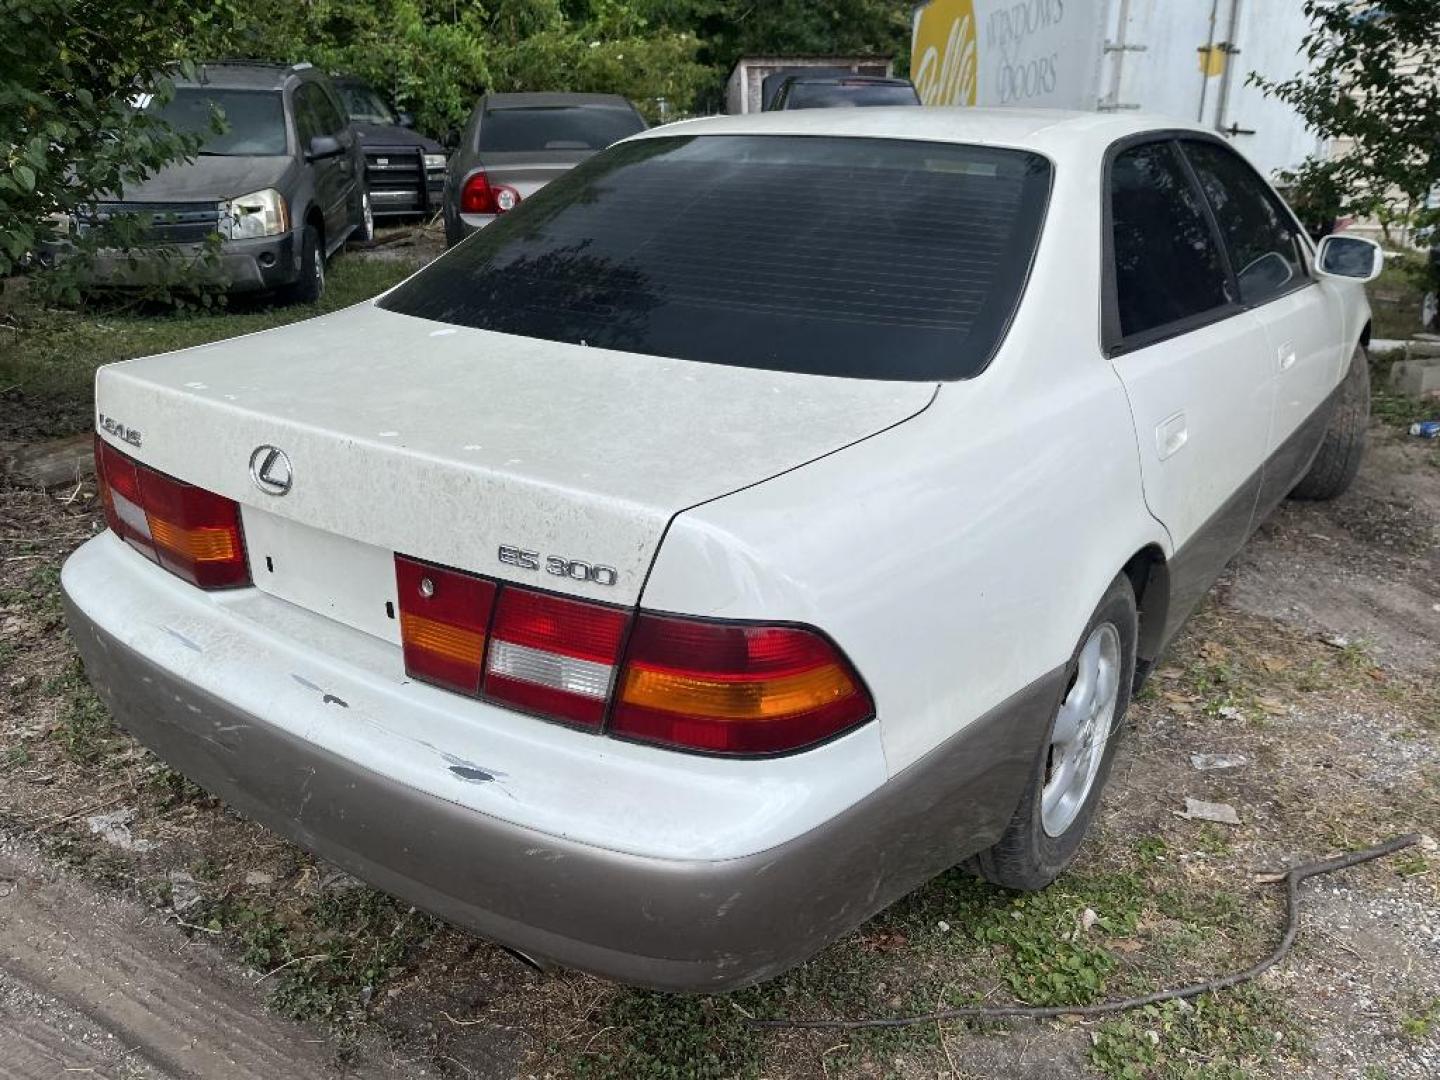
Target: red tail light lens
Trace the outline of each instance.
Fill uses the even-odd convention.
[[[404,660],[407,673],[420,680],[570,724],[677,749],[742,756],[783,753],[813,746],[874,717],[873,701],[841,652],[819,632],[801,627],[740,624],[648,614],[501,583],[396,554]]]
[[[453,570],[396,555],[396,570],[402,643],[407,673],[421,680],[474,696],[479,689],[486,637],[497,586],[492,582]]]
[[[460,197],[460,209],[463,214],[501,214],[512,210],[520,201],[519,193],[507,185],[491,185],[485,172],[479,171],[468,177],[463,184]]]
[[[217,494],[173,478],[129,458],[96,436],[96,476],[108,526],[139,552],[189,582],[205,589],[220,589],[248,585],[250,581],[238,504]]]
[[[485,696],[562,720],[590,727],[599,727],[604,717],[629,615],[624,610],[512,587],[502,589],[493,625],[484,690]]]
[[[631,637],[610,729],[616,735],[687,749],[730,754],[768,754],[795,750],[821,742],[873,716],[871,699],[839,651],[819,633],[799,627],[739,625],[641,613]]]

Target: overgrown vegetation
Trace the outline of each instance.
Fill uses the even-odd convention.
[[[1313,156],[1287,178],[1294,187],[1296,208],[1311,221],[1329,221],[1343,216],[1376,217],[1388,238],[1397,225],[1404,231],[1434,225],[1440,217],[1427,200],[1440,181],[1440,85],[1433,76],[1440,63],[1440,23],[1433,0],[1305,0],[1304,10],[1312,25],[1303,50],[1313,65],[1308,73],[1284,80],[1271,80],[1253,73],[1250,80],[1291,107],[1324,139],[1343,141],[1344,154]]]
[[[271,328],[349,306],[385,290],[419,268],[419,259],[371,259],[339,258],[329,272],[325,296],[315,305],[283,305],[266,298],[235,297],[223,310],[187,309],[156,303],[92,302],[83,312],[28,303],[9,312],[14,325],[0,328],[0,398],[10,403],[0,410],[0,440],[48,437],[74,433],[92,425],[90,397],[95,368],[105,363],[173,350]]]

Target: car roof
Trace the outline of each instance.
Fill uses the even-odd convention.
[[[287,65],[245,60],[205,61],[197,66],[197,78],[193,80],[177,80],[177,86],[204,86],[220,89],[282,90],[289,80],[321,74],[308,63]]]
[[[807,109],[761,112],[685,120],[653,128],[630,137],[635,140],[673,135],[773,134],[886,138],[991,145],[1027,149],[1046,154],[1062,153],[1079,143],[1106,146],[1120,138],[1149,131],[1180,129],[1208,133],[1209,129],[1180,118],[1127,111],[1123,113],[1052,110],[1046,109],[909,106],[854,109]]]
[[[596,106],[634,108],[629,100],[617,94],[556,92],[509,92],[486,94],[481,101],[488,110],[514,108],[570,106]]]

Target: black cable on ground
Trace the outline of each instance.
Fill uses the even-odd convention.
[[[1370,848],[1334,858],[1306,863],[1291,868],[1283,874],[1287,893],[1287,921],[1281,941],[1272,954],[1250,968],[1209,981],[1141,996],[1107,1001],[1089,1005],[1047,1007],[1003,1006],[996,1007],[976,1006],[956,1007],[919,1015],[851,1020],[778,1018],[774,1019],[748,1019],[749,1024],[761,1028],[823,1029],[842,1030],[903,1027],[959,1019],[1003,1020],[1008,1019],[1047,1019],[1065,1016],[1101,1016],[1177,999],[1187,999],[1231,987],[1254,979],[1284,959],[1294,945],[1299,929],[1299,884],[1309,878],[1328,874],[1393,854],[1419,842],[1420,834],[1406,834]]]

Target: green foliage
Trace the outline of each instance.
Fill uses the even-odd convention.
[[[266,977],[270,1006],[292,1019],[339,1021],[362,1009],[377,987],[393,976],[439,927],[435,920],[368,888],[356,887],[324,892],[295,909],[280,909],[256,898],[241,900],[226,894],[197,916],[206,928],[236,933],[243,948],[243,961]]]
[[[1091,1064],[1106,1077],[1122,1080],[1241,1080],[1256,1075],[1258,1066],[1270,1065],[1280,1049],[1294,1049],[1295,1034],[1276,1001],[1263,991],[1251,986],[1186,1001],[1171,1001],[1126,1013],[1102,1025],[1095,1035],[1090,1053]]]
[[[1313,27],[1304,50],[1312,65],[1310,72],[1281,82],[1251,74],[1251,82],[1291,106],[1322,136],[1347,142],[1346,153],[1336,158],[1312,158],[1286,180],[1293,184],[1304,216],[1318,221],[1346,214],[1377,217],[1387,232],[1396,223],[1420,225],[1434,223],[1437,214],[1423,211],[1427,195],[1440,183],[1440,85],[1434,74],[1440,64],[1440,19],[1436,18],[1434,0],[1305,0],[1304,9]]]
[[[624,991],[611,1001],[604,1021],[618,1033],[613,1046],[580,1058],[575,1064],[577,1075],[632,1080],[713,1080],[754,1075],[759,1051],[759,1037],[725,996],[682,996],[640,991]]]
[[[42,245],[65,239],[67,215],[96,197],[146,177],[176,159],[194,151],[197,140],[177,134],[149,114],[129,107],[134,94],[149,93],[163,98],[172,92],[171,74],[187,69],[182,49],[201,5],[185,0],[0,0],[0,147],[0,275],[8,274]]]

